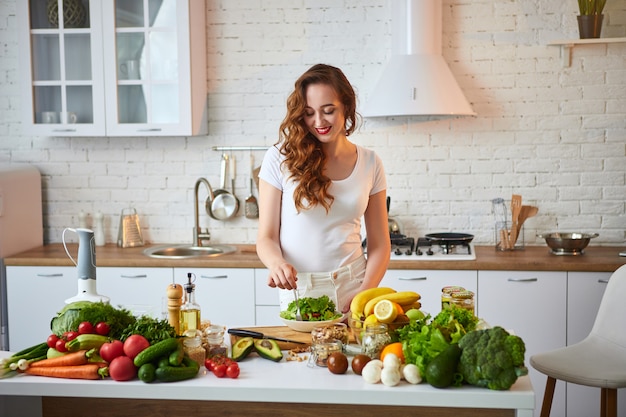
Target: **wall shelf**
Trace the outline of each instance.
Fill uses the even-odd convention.
[[[626,37],[618,37],[614,38],[604,38],[582,39],[560,40],[555,40],[548,43],[548,46],[561,46],[561,55],[562,63],[563,67],[569,67],[571,64],[571,56],[573,47],[577,45],[599,44],[618,43],[626,43]]]

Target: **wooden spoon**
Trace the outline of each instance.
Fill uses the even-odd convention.
[[[512,248],[514,248],[518,235],[518,226],[519,218],[522,206],[522,195],[513,194],[512,196],[511,203],[512,223],[510,240],[508,245]]]
[[[520,212],[516,229],[516,233],[519,237],[519,233],[523,224],[527,219],[536,215],[538,211],[538,207],[534,206],[524,205],[522,205]]]

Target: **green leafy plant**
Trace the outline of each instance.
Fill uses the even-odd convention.
[[[605,5],[607,0],[578,0],[580,15],[598,15],[602,14]]]

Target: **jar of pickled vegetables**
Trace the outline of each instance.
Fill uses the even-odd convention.
[[[474,315],[475,311],[474,293],[471,291],[465,290],[461,291],[454,292],[450,294],[450,302],[449,300],[450,305],[454,305],[458,307],[471,311]]]
[[[450,303],[451,299],[451,293],[466,291],[464,287],[458,286],[446,286],[442,288],[441,301],[442,310],[448,307]]]

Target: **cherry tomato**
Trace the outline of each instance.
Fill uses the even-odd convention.
[[[235,362],[234,362],[227,366],[226,373],[226,375],[230,378],[236,378],[238,377],[240,373],[240,369],[237,363]]]
[[[219,364],[214,367],[213,372],[218,378],[223,378],[226,374],[228,366],[225,364]]]
[[[215,366],[213,361],[209,358],[206,358],[204,364],[206,368],[206,369],[212,372],[214,367]]]
[[[66,341],[70,341],[76,338],[79,334],[77,331],[69,331],[64,333],[64,338]]]
[[[47,344],[49,348],[55,348],[56,350],[56,344],[59,339],[59,337],[55,334],[51,334],[47,339]]]
[[[67,352],[66,344],[66,340],[59,338],[56,343],[55,348],[57,351],[62,352]]]
[[[100,335],[104,335],[105,336],[109,334],[110,330],[110,326],[105,322],[100,322],[96,324],[95,328],[95,332]]]
[[[81,334],[92,334],[94,331],[94,326],[89,322],[88,321],[84,321],[79,324],[78,329],[78,333]]]

